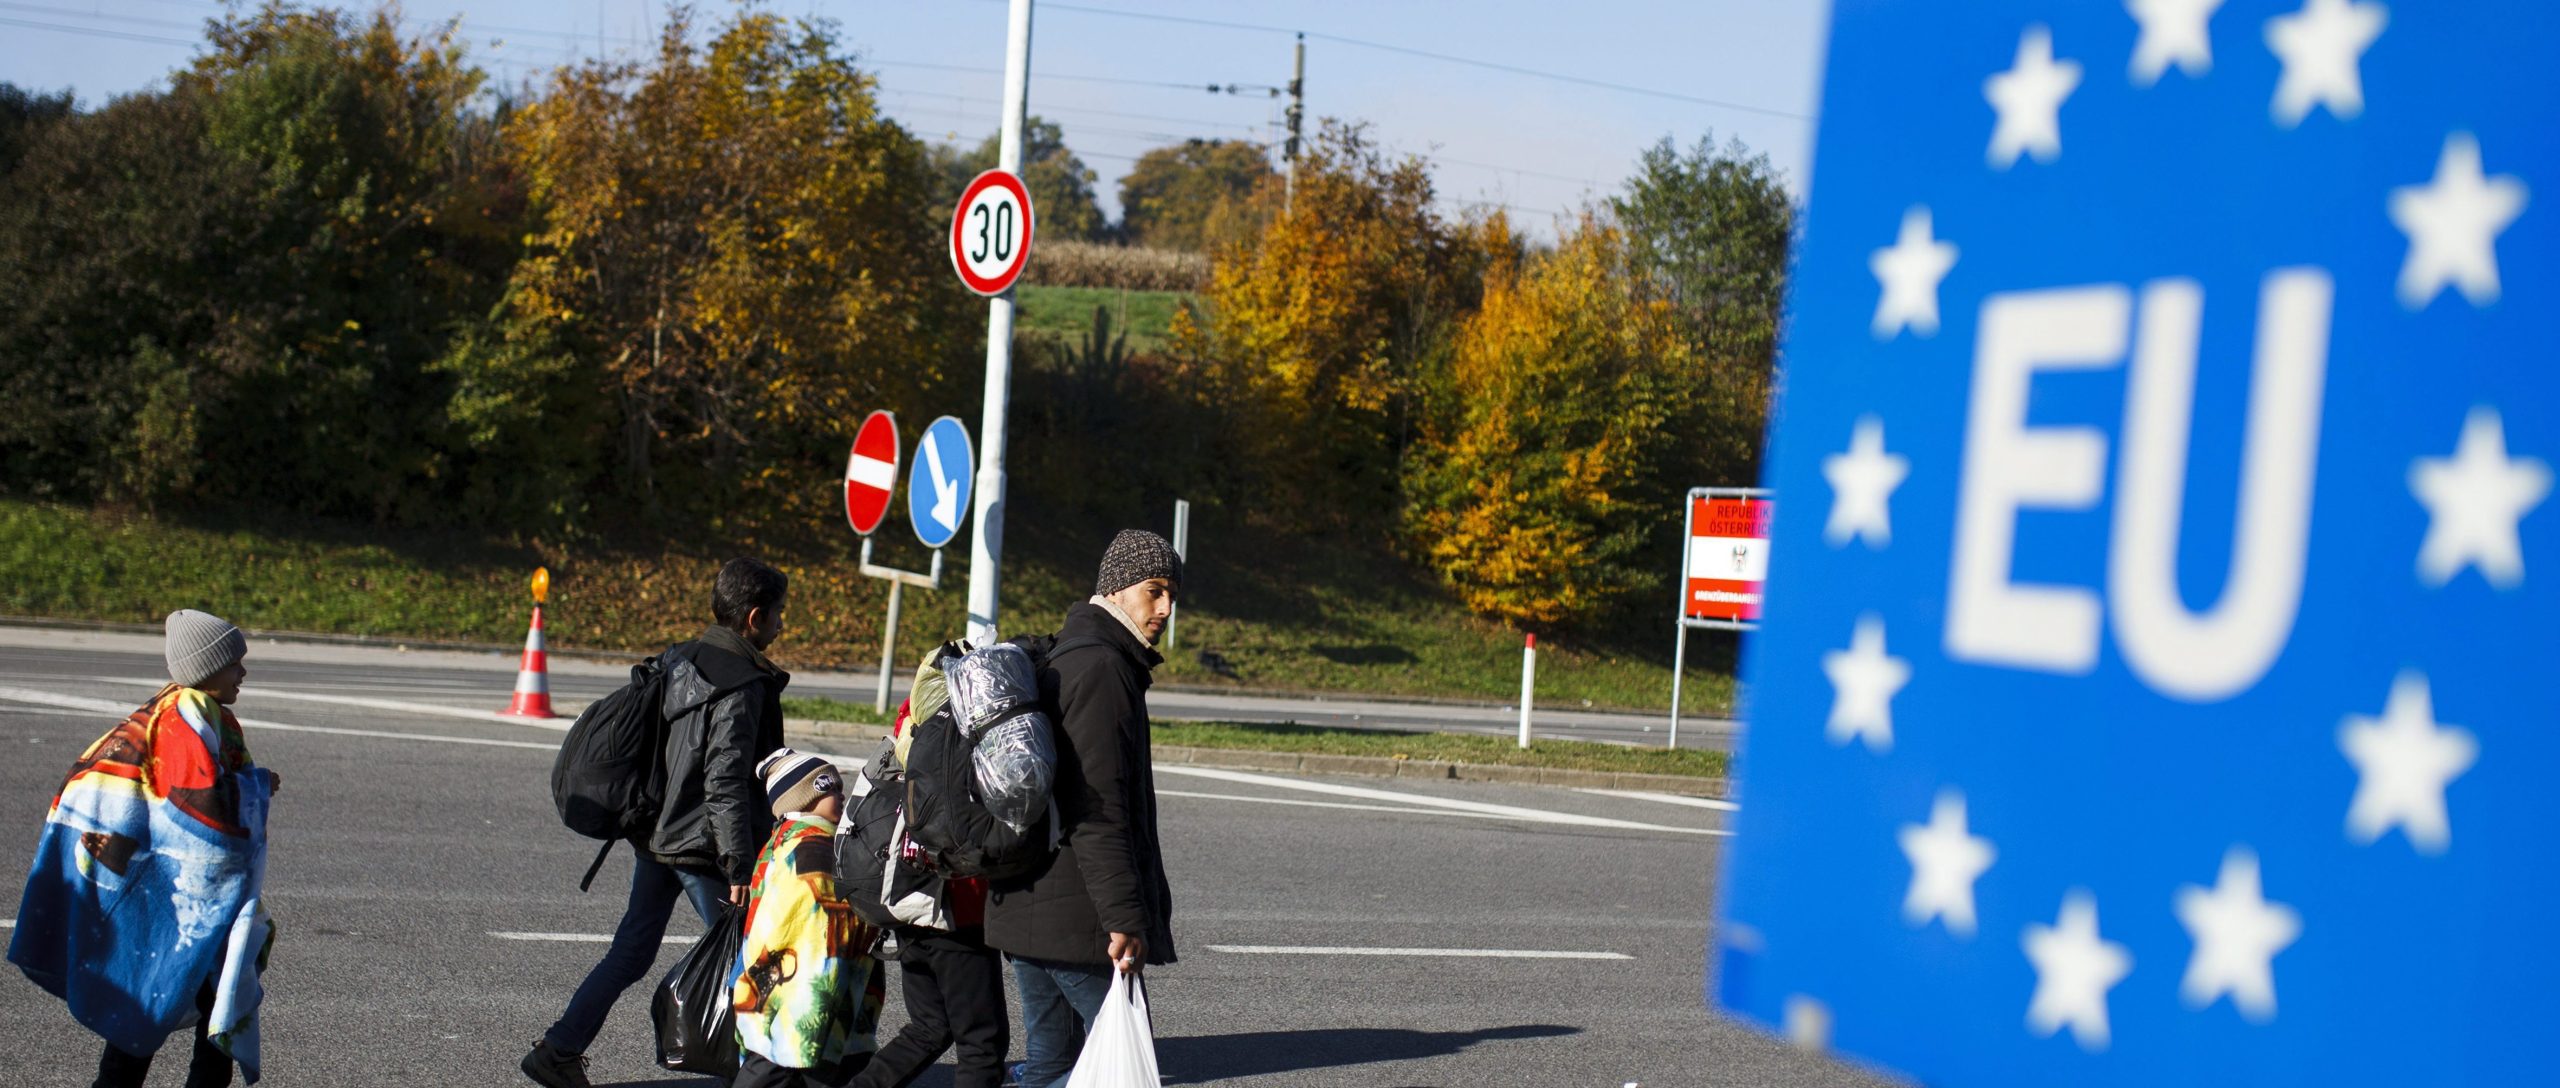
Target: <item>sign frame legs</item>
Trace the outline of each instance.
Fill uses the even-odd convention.
[[[857,571],[866,576],[887,580],[890,584],[886,613],[878,686],[875,697],[875,712],[884,716],[888,715],[895,672],[895,650],[901,612],[903,587],[910,585],[929,590],[939,590],[943,565],[943,549],[933,549],[929,572],[921,574],[872,564],[872,540],[867,536],[862,540]]]

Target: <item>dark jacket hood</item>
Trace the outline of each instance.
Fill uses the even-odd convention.
[[[737,690],[757,681],[768,681],[776,693],[786,687],[791,675],[776,666],[741,635],[729,628],[712,624],[692,645],[686,656],[699,678],[683,677],[668,687],[663,712],[671,717],[698,707],[720,693]]]

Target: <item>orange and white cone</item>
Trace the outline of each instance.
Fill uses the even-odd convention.
[[[544,719],[557,718],[550,701],[541,605],[534,607],[511,706],[503,713],[510,716]]]

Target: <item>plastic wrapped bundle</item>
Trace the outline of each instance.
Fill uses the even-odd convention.
[[[1051,723],[1045,713],[1030,708],[998,723],[980,739],[972,755],[974,779],[978,795],[990,815],[1018,834],[1027,830],[1047,809],[1054,777],[1055,754]]]
[[[1017,708],[1038,702],[1039,695],[1036,666],[1028,653],[1017,645],[1001,643],[973,651],[956,661],[946,661],[944,670],[956,721],[966,736],[976,737]]]

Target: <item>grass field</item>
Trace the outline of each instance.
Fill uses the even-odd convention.
[[[1553,739],[1538,740],[1524,751],[1510,738],[1477,735],[1346,729],[1289,724],[1159,721],[1152,726],[1153,743],[1169,746],[1357,756],[1594,771],[1721,777],[1729,770],[1729,756],[1723,752],[1689,749],[1671,750]],[[877,725],[888,724],[867,705],[822,698],[787,697],[784,702],[786,716]]]
[[[1017,328],[1025,332],[1058,336],[1067,343],[1080,345],[1092,329],[1093,310],[1099,305],[1111,314],[1114,330],[1126,329],[1129,349],[1134,352],[1163,349],[1174,313],[1188,294],[1168,291],[1139,291],[1108,288],[1024,285],[1017,288]]]
[[[544,558],[528,548],[471,538],[247,517],[218,524],[0,499],[0,614],[153,624],[175,607],[205,608],[250,628],[508,645],[522,640],[530,604],[524,579]],[[1380,552],[1340,540],[1268,541],[1226,527],[1213,509],[1195,515],[1189,585],[1159,682],[1203,687],[1508,701],[1518,697],[1520,634],[1467,615],[1425,578]],[[707,614],[706,587],[725,550],[665,547],[555,554],[546,634],[553,649],[643,653],[698,633]],[[801,554],[759,549],[794,578],[788,629],[774,656],[793,669],[869,669],[879,656],[886,585],[855,573],[849,533],[837,549]],[[1667,710],[1672,625],[1666,620],[1611,635],[1540,635],[1538,698],[1542,705]],[[1092,590],[1092,559],[1108,530],[1062,532],[1072,540],[1019,537],[1004,566],[1007,632],[1052,629],[1065,608]],[[898,656],[916,661],[931,644],[965,630],[966,552],[946,568],[943,591],[905,593]],[[1730,640],[1694,639],[1683,713],[1722,716],[1734,706]],[[885,538],[877,561],[911,570],[925,569],[921,548]]]

